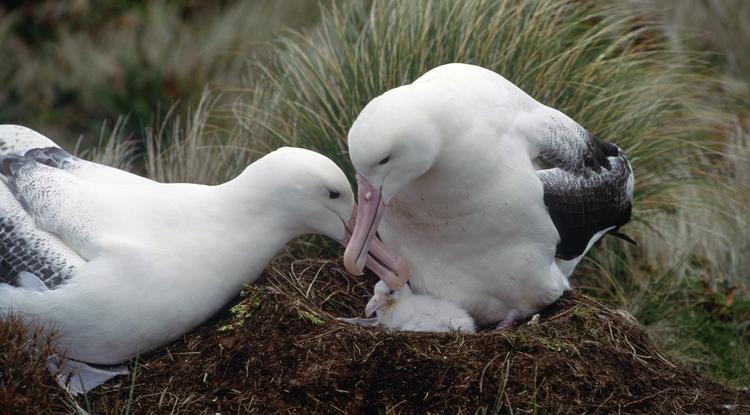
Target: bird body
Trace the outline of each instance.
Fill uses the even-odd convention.
[[[407,331],[436,332],[445,332],[453,330],[468,332],[475,332],[474,321],[466,311],[447,301],[424,295],[414,295],[407,284],[395,291],[391,291],[383,281],[379,281],[374,288],[374,294],[367,306],[366,313],[370,317],[374,311],[377,315],[377,323],[394,330]]]
[[[44,292],[32,292],[8,285],[0,286],[0,306],[7,306],[27,317],[36,317],[53,321],[60,334],[58,347],[67,351],[67,357],[97,364],[114,364],[128,359],[139,352],[152,349],[181,335],[213,314],[239,291],[243,283],[252,282],[275,254],[286,242],[296,236],[297,229],[289,229],[280,210],[260,203],[249,206],[236,200],[239,182],[216,187],[206,186],[164,185],[146,189],[124,186],[113,188],[91,183],[75,183],[81,191],[79,201],[61,211],[60,216],[75,212],[76,218],[69,223],[54,223],[56,233],[65,235],[64,242],[82,257],[83,261],[69,282]],[[230,223],[224,219],[239,213],[236,217],[248,219]],[[232,207],[248,209],[243,212],[232,212]],[[242,196],[253,197],[246,190]]]
[[[351,187],[343,172],[329,159],[312,151],[293,148],[278,149],[253,163],[234,179],[216,186],[192,184],[163,184],[113,168],[82,160],[65,152],[47,138],[25,127],[5,125],[0,127],[0,169],[3,181],[0,185],[0,316],[14,313],[29,321],[37,321],[57,331],[54,348],[68,358],[91,364],[114,365],[173,340],[210,317],[240,291],[242,285],[254,281],[274,255],[292,238],[314,232],[346,243],[355,205]],[[392,277],[391,261],[399,258],[379,245],[376,250],[386,257],[367,260]],[[96,369],[90,382],[84,378],[85,390],[107,379]]]
[[[356,273],[367,249],[368,229],[376,229],[383,241],[407,261],[412,273],[410,282],[414,291],[449,301],[468,311],[479,325],[509,323],[528,316],[556,300],[569,287],[568,276],[594,240],[628,221],[632,196],[632,172],[625,156],[615,145],[599,141],[563,113],[539,103],[497,73],[476,66],[450,63],[429,71],[413,83],[389,91],[367,104],[349,131],[349,153],[358,172],[359,204],[357,222],[344,259],[347,268]]]

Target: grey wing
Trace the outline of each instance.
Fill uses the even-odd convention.
[[[22,126],[12,125],[0,125],[0,155],[11,155],[27,157],[47,166],[65,171],[87,181],[112,184],[154,183],[150,180],[125,171],[79,158],[65,151],[51,140],[35,131]]]
[[[28,151],[35,148],[40,148],[51,147],[60,148],[53,141],[31,129],[22,126],[14,125],[0,125],[0,154],[5,155],[14,155],[23,156]]]
[[[23,278],[25,273],[33,274],[49,289],[54,289],[60,286],[73,277],[78,268],[85,262],[82,258],[55,235],[39,229],[32,217],[28,214],[10,191],[6,185],[0,183],[0,282],[18,286],[24,285]]]
[[[90,205],[93,184],[79,179],[61,170],[44,165],[26,157],[12,156],[0,156],[0,171],[7,180],[7,188],[15,199],[34,222],[38,229],[54,234],[86,259],[83,250],[91,246],[93,239]]]
[[[51,167],[71,172],[83,168],[91,168],[95,166],[105,167],[87,161],[74,156],[68,153],[51,140],[43,135],[33,130],[26,127],[15,125],[0,125],[0,155],[11,155],[31,158],[36,161]]]
[[[560,237],[556,252],[558,258],[569,260],[584,254],[595,236],[602,235],[602,231],[618,235],[618,229],[630,220],[632,207],[633,175],[629,161],[623,151],[615,145],[599,139],[582,129],[572,131],[561,128],[552,129],[546,139],[540,141],[538,157],[533,162],[543,169],[536,171],[543,185],[544,201],[553,222],[559,233]]]

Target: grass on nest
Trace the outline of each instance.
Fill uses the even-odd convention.
[[[11,397],[13,406],[6,401],[4,407],[41,414],[86,410],[90,413],[171,413],[178,414],[287,411],[359,413],[364,412],[409,413],[549,413],[600,412],[713,412],[728,404],[740,411],[750,408],[750,395],[716,384],[658,352],[630,315],[607,308],[579,294],[566,295],[562,300],[542,313],[539,319],[506,332],[462,333],[420,333],[398,332],[354,326],[337,321],[337,317],[359,315],[371,293],[373,274],[354,278],[341,268],[338,260],[279,260],[269,266],[260,284],[245,287],[243,298],[229,311],[165,348],[135,359],[129,376],[114,380],[74,402],[55,386],[45,367],[45,355],[31,354],[25,327],[14,320],[0,323],[0,367],[0,397]]]
[[[11,316],[0,320],[0,413],[71,413],[76,410],[76,405],[70,396],[60,389],[47,370],[47,358],[53,353],[50,347],[54,335],[38,326],[27,324],[17,317]]]

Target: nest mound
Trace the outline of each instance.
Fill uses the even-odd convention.
[[[247,287],[241,299],[228,310],[166,348],[138,359],[131,367],[132,376],[115,379],[78,402],[93,413],[119,413],[129,406],[131,413],[362,413],[723,413],[745,413],[750,410],[750,395],[727,387],[660,353],[632,317],[608,308],[573,291],[542,312],[537,322],[526,322],[509,331],[472,334],[394,332],[382,329],[354,326],[337,321],[336,317],[360,315],[369,297],[374,277],[354,278],[339,268],[339,261],[307,260],[292,262],[278,262],[269,267],[261,283]]]
[[[65,392],[60,388],[46,369],[47,358],[51,353],[49,345],[51,337],[48,332],[39,327],[26,327],[19,318],[12,317],[0,321],[0,414],[71,413],[71,405],[75,405]]]

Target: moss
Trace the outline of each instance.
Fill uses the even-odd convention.
[[[319,317],[315,314],[311,312],[304,310],[297,310],[298,316],[302,319],[307,321],[314,325],[318,326],[322,326],[325,322]]]
[[[565,347],[561,344],[550,341],[546,339],[541,339],[541,342],[546,350],[554,352],[561,352],[565,350]]]
[[[219,332],[226,332],[238,329],[249,322],[253,316],[254,312],[261,306],[263,298],[260,290],[258,287],[248,286],[245,289],[244,299],[229,309],[232,316],[231,321],[227,324],[222,325],[218,329]]]

